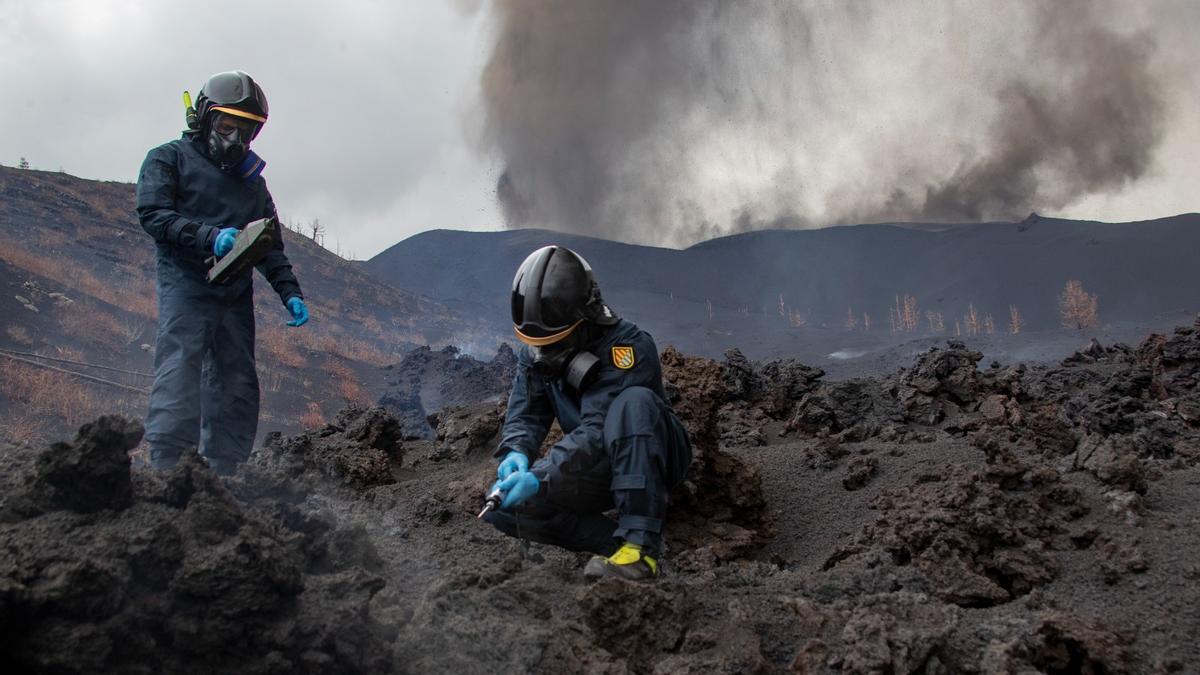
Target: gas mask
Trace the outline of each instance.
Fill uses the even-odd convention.
[[[530,346],[534,372],[548,380],[565,379],[566,383],[580,393],[590,384],[599,364],[599,359],[593,354],[582,349],[580,331],[556,343],[545,346]]]
[[[218,111],[214,113],[207,135],[206,142],[209,155],[223,170],[229,172],[239,168],[250,154],[249,145],[256,134],[260,124],[252,120],[241,118]]]

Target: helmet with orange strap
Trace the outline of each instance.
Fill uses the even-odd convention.
[[[268,116],[267,100],[261,88],[249,75],[241,71],[230,71],[212,75],[202,87],[197,98],[194,117],[189,116],[189,126],[199,134],[210,157],[227,170],[241,167],[250,154],[248,145],[259,133]],[[261,166],[257,166],[254,175],[261,170]]]

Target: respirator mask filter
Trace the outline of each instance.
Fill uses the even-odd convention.
[[[567,384],[577,391],[582,391],[591,381],[599,367],[599,359],[593,354],[582,349],[580,336],[576,333],[552,345],[530,347],[534,372],[548,380],[564,378]]]

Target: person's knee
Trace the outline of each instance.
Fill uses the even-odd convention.
[[[257,417],[260,396],[259,383],[256,372],[252,370],[239,369],[228,373],[222,372],[220,376],[220,386],[231,403],[235,404],[232,408],[242,415]]]
[[[633,386],[622,390],[614,400],[612,406],[621,409],[640,410],[648,412],[652,411],[657,412],[661,403],[660,397],[650,388],[641,386]]]
[[[610,406],[605,420],[604,433],[606,445],[631,436],[654,434],[660,423],[662,416],[662,401],[654,391],[645,387],[636,386],[627,388],[618,394]]]

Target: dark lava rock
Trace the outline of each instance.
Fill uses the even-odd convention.
[[[847,490],[851,491],[859,489],[868,484],[877,472],[879,463],[875,457],[856,457],[850,461],[841,484]]]
[[[507,407],[504,401],[448,408],[430,417],[431,421],[436,428],[437,449],[431,458],[437,460],[456,460],[490,454],[497,446]]]
[[[649,657],[672,649],[679,644],[690,621],[691,604],[684,593],[669,587],[635,584],[613,579],[604,579],[578,592],[577,599],[584,613],[585,621],[594,634],[596,644],[634,664],[645,663]]]
[[[469,405],[506,398],[515,372],[517,357],[508,343],[502,343],[491,361],[481,361],[451,346],[435,351],[426,346],[413,349],[405,354],[399,365],[389,368],[387,388],[380,398],[380,404],[399,418],[408,438],[432,439],[435,435],[435,427],[427,422],[428,412],[454,406]]]
[[[781,420],[787,418],[796,404],[807,394],[819,386],[824,371],[806,365],[792,359],[774,360],[759,366],[750,362],[737,348],[727,350],[722,366],[725,383],[725,396],[731,401],[740,401],[755,404],[772,419]]]
[[[786,604],[800,619],[800,625],[804,635],[811,636],[801,644],[790,664],[789,671],[804,673],[846,672],[853,673],[885,673],[952,672],[937,657],[949,640],[959,615],[958,608],[941,604],[923,595],[904,592],[893,592],[868,597],[857,603],[822,604],[803,598],[790,599]]]
[[[343,485],[357,488],[395,483],[391,468],[401,465],[404,455],[401,426],[395,418],[381,408],[351,406],[340,411],[334,421],[319,429],[304,432],[296,436],[285,439],[275,435],[269,437],[261,450],[252,454],[247,466],[251,469],[292,479],[331,479]]]
[[[866,526],[854,542],[840,548],[826,563],[827,569],[854,555],[877,547],[916,567],[929,580],[928,587],[945,601],[967,607],[988,606],[1006,602],[1052,579],[1058,567],[1050,553],[1052,538],[1065,530],[1065,508],[1077,501],[1079,496],[1062,486],[1058,474],[1030,471],[1008,454],[988,458],[991,469],[983,473],[953,470],[945,480],[886,491],[872,505],[881,514],[876,523]]]
[[[762,385],[761,377],[756,373],[753,365],[738,348],[731,348],[724,353],[725,360],[722,364],[726,391],[726,395],[731,399],[736,400],[751,401],[755,400],[761,395]]]
[[[105,416],[82,426],[71,443],[57,443],[37,456],[35,472],[27,483],[6,501],[28,514],[62,507],[79,513],[90,513],[106,509],[119,510],[128,507],[132,500],[129,451],[136,447],[142,438],[143,428],[140,423],[117,416]]]
[[[124,481],[112,469],[141,433],[136,422],[104,418],[82,428],[74,442],[45,449],[37,458],[38,467],[79,466],[92,462],[101,471],[107,491],[54,505],[39,516],[8,518],[0,527],[0,547],[9,553],[0,570],[0,662],[8,672],[226,672],[267,673],[389,670],[382,633],[368,618],[367,603],[385,582],[363,567],[361,556],[350,567],[331,563],[330,549],[370,548],[369,542],[350,531],[339,538],[334,522],[308,528],[264,516],[237,501],[193,450],[176,467],[163,475],[126,469]],[[66,469],[45,472],[27,471],[20,479],[35,489],[72,474]],[[59,463],[63,454],[81,456]]]
[[[976,364],[982,359],[982,353],[968,349],[960,342],[950,341],[947,349],[934,348],[920,357],[915,365],[900,376],[896,389],[897,400],[909,419],[917,423],[930,425],[938,423],[951,411],[977,400],[980,389]]]
[[[1096,338],[1092,338],[1087,346],[1082,349],[1078,350],[1063,360],[1064,364],[1081,364],[1094,363],[1108,358],[1110,351],[1104,348]]]
[[[753,447],[766,445],[768,441],[766,427],[773,421],[761,408],[739,401],[733,401],[722,405],[720,411],[720,426],[721,434],[720,445],[727,448],[734,447]]]
[[[782,408],[786,402],[796,403],[805,395],[817,388],[825,374],[823,370],[809,366],[792,359],[769,361],[761,367],[761,375],[764,385],[764,394],[770,405],[767,409],[783,412]]]
[[[1107,539],[1100,548],[1102,559],[1100,567],[1102,579],[1108,584],[1115,584],[1126,575],[1146,572],[1150,568],[1145,553],[1136,541]]]
[[[796,407],[796,414],[788,423],[786,431],[820,435],[826,435],[852,429],[862,424],[871,430],[862,434],[860,440],[873,434],[882,420],[882,411],[877,411],[876,396],[874,390],[879,388],[873,382],[862,380],[849,380],[824,385],[804,396]]]
[[[991,640],[980,663],[982,673],[1021,673],[1026,672],[1100,674],[1121,675],[1132,672],[1129,649],[1130,639],[1064,612],[1048,612],[1019,636],[1007,635]]]
[[[694,459],[687,480],[672,493],[668,537],[670,546],[688,549],[705,548],[718,559],[740,556],[769,539],[774,533],[773,517],[768,509],[758,469],[719,448],[719,409],[725,397],[724,373],[720,365],[709,359],[684,356],[673,348],[667,348],[662,355],[664,379],[672,383],[679,397],[673,405],[692,442]]]
[[[436,434],[428,421],[428,414],[422,404],[419,391],[408,391],[396,389],[388,391],[381,395],[377,404],[396,417],[401,427],[403,440],[431,439]]]

